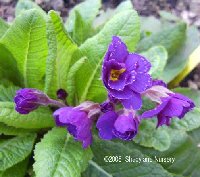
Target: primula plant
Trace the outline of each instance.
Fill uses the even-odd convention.
[[[110,176],[129,177],[146,176],[150,177],[159,176],[167,177],[178,176],[190,176],[197,177],[200,173],[200,107],[200,91],[177,87],[180,82],[196,65],[199,61],[198,57],[200,40],[198,30],[192,26],[188,26],[178,18],[168,18],[161,16],[161,20],[151,17],[139,17],[137,13],[132,6],[131,1],[124,1],[116,9],[109,12],[100,11],[101,5],[101,0],[87,0],[77,5],[70,11],[69,16],[64,24],[57,12],[52,10],[47,13],[31,1],[27,0],[19,0],[16,6],[16,19],[9,25],[0,18],[0,176],[5,177],[15,176],[20,177],[26,176],[45,177],[106,177]]]

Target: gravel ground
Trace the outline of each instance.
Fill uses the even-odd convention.
[[[153,1],[147,0],[132,0],[133,5],[140,15],[146,16],[153,15],[159,18],[159,11],[161,10],[165,10],[170,12],[180,17],[188,24],[197,26],[200,31],[200,0],[151,0]],[[66,18],[71,8],[78,3],[82,1],[80,0],[35,0],[36,3],[41,6],[44,10],[49,11],[47,10],[53,9],[61,12],[61,17]],[[14,17],[14,9],[17,2],[17,0],[0,0],[0,16],[9,22],[13,21]],[[190,87],[196,89],[200,89],[200,65],[194,69],[181,83],[180,85],[184,87]],[[109,7],[111,8],[115,8],[122,0],[103,0],[103,9],[105,9]]]

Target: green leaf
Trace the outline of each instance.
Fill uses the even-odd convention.
[[[117,7],[114,11],[115,11],[115,15],[117,13],[123,12],[121,11],[132,10],[133,9],[133,5],[131,0],[124,0],[126,1],[122,1]]]
[[[68,94],[67,100],[68,104],[73,105],[75,105],[76,102],[75,97],[76,90],[75,83],[75,77],[76,73],[79,69],[85,62],[86,58],[84,57],[80,59],[75,63],[73,64],[69,71],[69,73],[67,77],[67,89],[69,96]]]
[[[200,108],[193,108],[195,109],[186,114],[184,118],[180,120],[181,119],[176,118],[172,119],[171,127],[175,129],[178,129],[186,131],[190,131],[192,130],[200,127]]]
[[[45,92],[54,97],[56,97],[56,91],[61,88],[66,89],[67,85],[67,75],[70,67],[73,63],[72,62],[72,57],[73,53],[77,50],[77,47],[73,42],[65,31],[64,27],[62,23],[61,19],[56,12],[50,10],[49,15],[48,29],[49,45],[49,50],[50,52],[47,61],[46,81],[45,88]]]
[[[17,64],[14,57],[13,56],[6,48],[6,47],[1,44],[0,45],[0,55],[1,53],[0,62],[0,82],[2,85],[2,80],[5,79],[12,81],[14,84],[18,85],[22,85],[22,77],[17,67]]]
[[[200,43],[200,37],[198,29],[193,26],[188,28],[187,33],[186,42],[185,40],[184,44],[177,52],[168,62],[163,74],[162,77],[163,80],[168,83],[174,79],[185,67],[188,61],[189,56],[197,47]]]
[[[200,128],[194,130],[193,131],[187,132],[192,138],[196,145],[199,146],[200,144]]]
[[[133,6],[131,1],[129,0],[124,0],[126,1],[122,1],[117,7],[118,8],[112,9],[114,8],[106,8],[106,11],[102,10],[100,12],[97,18],[94,20],[93,25],[96,29],[96,31],[99,31],[105,24],[105,23],[115,15],[118,13],[121,13],[122,11],[131,10],[133,9]]]
[[[142,120],[142,121],[139,128],[139,132],[135,139],[134,138],[134,142],[138,143],[143,146],[148,147],[152,147],[156,149],[156,150],[163,151],[167,150],[170,146],[171,140],[169,135],[165,127],[162,127],[156,128],[156,125],[155,121],[149,120]]]
[[[28,159],[25,160],[11,167],[4,171],[0,172],[0,177],[23,177],[25,176],[28,160]]]
[[[143,17],[140,17],[141,21],[141,31],[147,33],[147,32],[150,33],[156,33],[161,31],[162,24],[161,21],[153,16],[145,17],[141,16]]]
[[[180,18],[179,18],[171,13],[164,10],[163,10],[159,11],[159,13],[160,17],[164,19],[164,20],[173,21],[175,22],[180,21]]]
[[[85,22],[82,17],[77,10],[76,12],[75,10],[75,22],[74,29],[72,33],[72,36],[73,40],[77,43],[75,44],[81,45],[85,40],[91,36],[92,36],[93,31],[92,26],[92,24]]]
[[[88,161],[92,158],[92,153],[90,149],[90,148],[84,150],[81,146],[81,144],[77,142],[76,142],[67,134],[66,129],[62,128],[54,128],[45,135],[41,142],[37,144],[34,153],[34,157],[35,161],[34,166],[34,170],[36,174],[37,177],[80,177],[81,172],[84,171],[87,166]]]
[[[168,56],[167,52],[165,48],[161,46],[156,46],[149,49],[149,50],[141,54],[143,55],[150,61],[152,66],[150,71],[150,75],[151,74],[153,78],[155,78],[159,79],[161,74],[162,74],[167,62]]]
[[[59,86],[58,87],[57,76],[56,65],[57,49],[57,45],[56,34],[54,28],[54,26],[52,22],[50,17],[48,15],[47,20],[47,37],[49,53],[48,54],[46,64],[46,68],[45,85],[44,92],[48,95],[53,98],[56,98],[56,92]]]
[[[0,102],[0,122],[2,122],[9,126],[13,126],[18,128],[33,129],[46,128],[55,126],[54,125],[54,121],[52,116],[52,112],[47,108],[43,107],[36,110],[26,115],[19,114],[19,113],[15,111],[15,106],[13,102]]]
[[[154,162],[154,161],[147,163],[143,162],[139,163],[135,162],[128,162],[129,155],[132,159],[137,158],[141,158],[141,159],[145,158],[147,159],[148,157],[140,152],[140,151],[134,148],[130,148],[127,146],[120,143],[109,141],[105,141],[95,138],[95,140],[92,146],[92,150],[94,154],[94,160],[93,158],[94,163],[90,163],[90,164],[89,168],[85,171],[85,176],[96,176],[107,177],[117,177],[121,176],[126,177],[132,177],[134,173],[134,177],[153,177],[157,176],[162,177],[172,177],[172,175],[165,170],[160,164]],[[105,157],[107,156],[111,156],[120,157],[121,155],[121,162],[107,162],[105,161],[110,159]]]
[[[41,14],[46,15],[45,11],[39,6],[34,2],[30,0],[19,0],[17,3],[16,7],[15,8],[15,16],[17,16],[23,13],[27,10],[34,9],[38,9],[36,10],[40,11]]]
[[[143,153],[147,154],[151,157],[153,158],[157,157],[157,160],[159,157],[170,158],[175,158],[175,159],[174,163],[160,163],[164,168],[175,175],[191,176],[197,172],[200,168],[199,169],[200,157],[200,153],[199,149],[191,136],[188,136],[185,132],[176,130],[170,130],[172,139],[171,145],[169,149],[167,151],[161,152],[151,149],[143,148],[139,147],[139,148]],[[129,147],[138,149],[138,147],[132,146]],[[195,174],[194,177],[196,177]]]
[[[3,37],[0,42],[11,52],[17,63],[17,66],[24,80],[24,87],[31,87],[36,88],[43,89],[44,85],[44,79],[46,64],[46,59],[48,51],[46,35],[46,23],[44,18],[40,11],[36,10],[28,10],[21,15],[16,18],[14,22]]]
[[[84,65],[80,68],[76,75],[77,98],[80,103],[86,100],[101,101],[105,100],[106,94],[105,88],[104,88],[100,79],[100,75],[103,55],[104,55],[106,51],[108,46],[112,39],[112,36],[115,35],[120,36],[123,41],[127,44],[129,51],[133,51],[139,39],[140,28],[139,27],[139,19],[137,13],[133,10],[128,10],[124,12],[119,13],[112,18],[97,35],[85,41],[85,43],[80,46],[80,50],[82,54],[82,56],[86,56],[88,59]],[[80,58],[80,56],[77,57]]]
[[[18,87],[13,85],[8,86],[8,87],[1,85],[0,86],[0,101],[8,101],[12,102],[17,90],[21,88]]]
[[[155,45],[161,45],[165,47],[167,49],[169,57],[171,57],[176,51],[176,50],[180,48],[185,38],[186,30],[186,24],[184,23],[179,23],[174,26],[166,28],[163,30],[159,32],[153,34],[149,37],[147,37],[141,40],[138,45],[137,48],[138,52],[141,52],[147,50]]]
[[[101,6],[101,1],[99,0],[85,0],[85,1],[77,5],[70,11],[69,16],[66,22],[66,26],[68,33],[73,32],[75,25],[76,16],[75,13],[78,12],[82,18],[82,21],[86,23],[87,24],[92,24],[92,23],[94,19],[97,15]]]
[[[3,171],[24,160],[27,156],[31,153],[36,136],[36,134],[24,134],[5,141],[4,142],[0,144],[0,171]]]
[[[9,126],[8,126],[5,124],[0,122],[0,136],[1,134],[6,135],[18,135],[26,133],[33,132],[34,130],[23,129],[21,128],[17,128]]]
[[[5,34],[9,27],[9,26],[1,17],[0,19],[0,38]]]

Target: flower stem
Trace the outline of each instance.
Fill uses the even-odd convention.
[[[65,107],[67,106],[63,103],[56,100],[50,99],[50,105],[60,107]]]

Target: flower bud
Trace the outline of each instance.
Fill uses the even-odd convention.
[[[48,105],[50,101],[49,97],[47,95],[40,91],[36,89],[32,89],[26,88],[25,89],[21,89],[16,92],[16,97],[15,95],[14,101],[16,104],[16,108],[15,106],[16,111],[20,113],[21,114],[27,114],[32,111],[36,109],[41,105]]]

